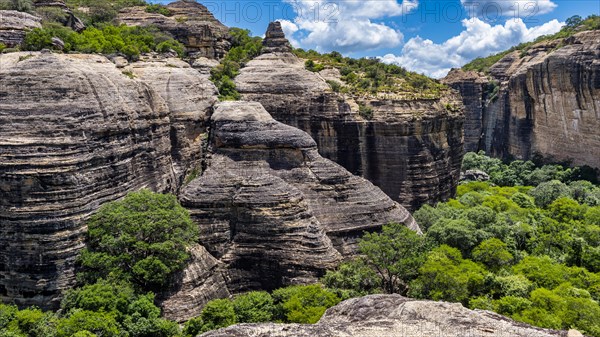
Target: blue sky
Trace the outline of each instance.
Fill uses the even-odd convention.
[[[566,19],[573,15],[587,16],[591,14],[600,15],[600,0],[367,0],[274,0],[268,1],[198,0],[212,11],[216,18],[227,25],[249,29],[254,35],[263,36],[269,21],[280,20],[287,35],[294,46],[326,52],[337,50],[350,57],[380,57],[386,62],[400,64],[408,69],[436,77],[443,77],[451,67],[459,67],[476,57],[489,55],[506,49],[521,42],[528,42],[541,35],[550,34],[559,30]],[[168,3],[164,0],[154,0],[153,2]]]

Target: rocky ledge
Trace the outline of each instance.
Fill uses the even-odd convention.
[[[347,300],[327,310],[319,322],[313,325],[289,324],[240,324],[201,335],[203,337],[243,337],[258,336],[297,337],[353,337],[376,336],[405,336],[424,337],[433,336],[456,337],[496,337],[500,336],[523,337],[573,337],[582,335],[575,331],[557,331],[538,328],[522,323],[516,322],[508,318],[488,311],[470,310],[457,303],[451,303],[413,300],[396,295],[373,295]]]
[[[600,169],[600,137],[598,131],[600,127],[600,31],[586,31],[565,39],[541,42],[524,51],[513,51],[491,67],[488,75],[453,70],[444,81],[461,91],[465,102],[467,119],[465,128],[466,148],[470,150],[483,150],[492,156],[531,159],[536,153],[555,161],[570,161],[576,165],[588,165]]]
[[[188,1],[180,0],[167,5],[166,8],[170,11],[171,15],[167,16],[157,13],[148,13],[145,6],[124,8],[119,14],[118,21],[130,26],[156,26],[162,31],[170,34],[185,45],[188,53],[194,58],[205,57],[211,59],[219,59],[223,57],[230,47],[228,28],[216,19],[205,6],[194,1]]]
[[[459,99],[451,95],[443,99],[413,100],[371,99],[360,103],[373,107],[373,115],[368,120],[358,113],[359,107],[354,99],[334,93],[325,79],[339,79],[339,74],[333,68],[318,74],[305,69],[304,61],[295,56],[278,23],[271,23],[263,43],[263,54],[247,63],[235,80],[236,85],[245,100],[259,101],[276,120],[308,132],[316,140],[321,155],[340,164],[350,172],[364,177],[379,187],[389,196],[412,211],[427,202],[431,203],[451,197],[458,183],[463,151],[463,137],[462,132],[464,117],[460,108],[462,104]],[[447,110],[448,104],[458,107],[452,111]]]
[[[27,32],[35,28],[41,28],[41,20],[40,18],[27,13],[9,10],[0,10],[0,43],[4,44],[7,47],[15,47],[20,45],[23,41]]]

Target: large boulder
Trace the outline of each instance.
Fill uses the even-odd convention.
[[[41,18],[35,16],[27,13],[9,10],[0,10],[0,43],[1,43],[8,47],[18,47],[23,41],[27,32],[35,28],[41,28]]]
[[[412,300],[398,295],[371,295],[364,297],[351,299],[329,309],[317,324],[240,324],[203,334],[202,337],[240,337],[259,336],[298,337],[349,337],[380,336],[401,336],[424,337],[434,336],[455,337],[496,337],[500,336],[523,337],[566,337],[568,332],[537,328],[488,311],[470,310],[457,303]],[[568,336],[577,336],[576,331],[570,331]]]

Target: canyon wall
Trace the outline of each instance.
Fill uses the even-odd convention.
[[[458,181],[463,152],[463,138],[462,131],[464,118],[460,110],[449,111],[445,105],[462,106],[461,101],[451,95],[443,99],[419,100],[365,99],[359,103],[373,107],[373,116],[369,119],[363,118],[358,112],[357,101],[333,92],[322,74],[311,72],[305,69],[304,62],[293,54],[278,22],[270,24],[264,43],[263,54],[247,63],[235,80],[236,85],[245,100],[259,101],[277,120],[308,132],[316,141],[321,155],[338,163],[352,173],[364,177],[379,187],[393,199],[413,211],[423,204],[447,199],[452,196]]]
[[[529,159],[536,154],[553,161],[569,161],[576,165],[588,165],[600,169],[600,72],[600,31],[589,31],[579,33],[569,38],[539,43],[524,51],[514,51],[492,66],[488,75],[469,73],[459,70],[453,70],[444,81],[461,91],[466,104],[465,147],[469,150],[484,150],[490,155],[506,158]]]
[[[415,231],[420,230],[409,212],[368,181],[356,176],[318,154],[316,143],[307,133],[274,120],[258,102],[219,103],[213,113],[217,92],[206,76],[180,60],[158,55],[149,55],[132,64],[118,57],[109,60],[103,56],[36,52],[0,54],[0,300],[24,306],[34,305],[53,309],[59,304],[61,292],[74,284],[74,267],[79,252],[84,246],[86,219],[104,203],[121,198],[128,192],[145,188],[160,192],[179,192],[182,204],[189,209],[202,234],[197,246],[190,248],[193,258],[188,267],[174,278],[172,287],[157,295],[166,316],[180,321],[194,317],[208,300],[250,289],[270,289],[289,284],[312,282],[343,259],[355,255],[357,239],[366,231],[374,231],[391,222],[403,223]]]
[[[103,203],[120,198],[130,191],[146,188],[163,192],[174,190],[175,176],[173,172],[169,136],[170,127],[167,106],[157,93],[144,83],[128,78],[104,57],[91,55],[61,55],[49,53],[9,53],[0,56],[0,300],[21,305],[56,306],[61,291],[71,286],[74,281],[74,263],[79,250],[83,247],[86,228],[84,220]]]

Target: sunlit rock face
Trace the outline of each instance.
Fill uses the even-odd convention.
[[[490,68],[489,77],[478,74],[466,74],[461,70],[452,71],[444,81],[461,91],[466,104],[467,126],[465,133],[467,150],[483,150],[491,155],[507,158],[529,159],[538,154],[553,161],[569,161],[576,165],[587,165],[600,168],[600,76],[600,31],[586,31],[565,39],[542,42],[531,47],[525,52],[516,51],[506,56]]]
[[[175,187],[169,135],[170,126],[167,106],[158,94],[147,85],[125,75],[104,57],[89,55],[66,55],[46,53],[9,53],[0,56],[0,300],[21,305],[36,305],[47,308],[57,306],[61,292],[74,284],[74,263],[79,251],[84,246],[85,219],[103,203],[120,198],[130,191],[146,188],[159,192],[174,191]]]

